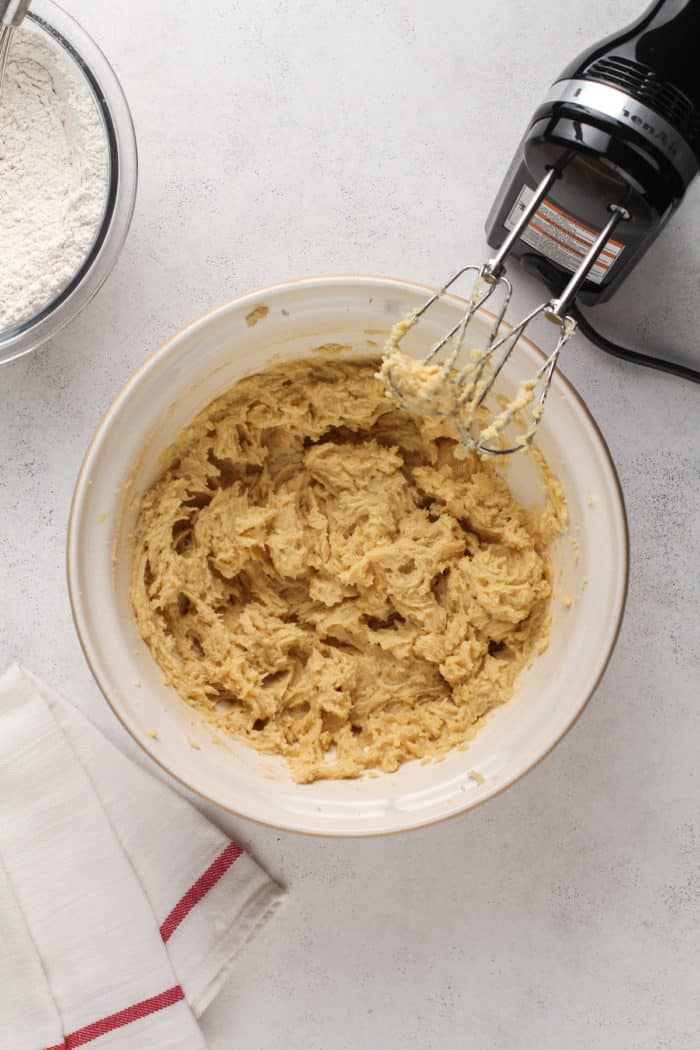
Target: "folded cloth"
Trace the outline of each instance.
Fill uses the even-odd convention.
[[[78,711],[26,670],[15,665],[0,680],[0,1049],[5,1050],[66,1050],[94,1044],[96,1050],[206,1050],[197,1018],[217,993],[235,957],[280,902],[282,891],[250,857],[183,799],[122,756]]]

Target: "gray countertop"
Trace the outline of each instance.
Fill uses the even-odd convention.
[[[0,667],[17,658],[72,698],[120,746],[142,761],[106,708],[82,658],[71,620],[64,577],[64,543],[71,490],[85,446],[114,394],[151,349],[200,311],[245,290],[302,274],[363,271],[437,282],[460,264],[484,256],[484,218],[531,111],[557,73],[584,45],[619,27],[642,7],[641,0],[481,4],[448,0],[362,0],[292,4],[277,0],[219,3],[64,0],[113,61],[132,106],[140,146],[141,181],[132,231],[113,276],[84,314],[45,349],[2,368],[0,495],[2,503]],[[608,440],[625,491],[631,531],[631,582],[626,618],[609,670],[583,718],[550,756],[514,788],[472,813],[427,830],[386,839],[338,843],[279,833],[213,812],[289,889],[289,903],[253,946],[203,1021],[213,1050],[356,1050],[364,1048],[435,1050],[689,1050],[699,1045],[700,851],[698,760],[700,733],[698,387],[609,359],[579,337],[567,349],[563,368],[585,398]],[[700,192],[698,186],[613,302],[596,313],[601,328],[642,348],[673,347],[700,366],[697,331]],[[520,279],[515,309],[533,305],[539,290],[526,278]]]

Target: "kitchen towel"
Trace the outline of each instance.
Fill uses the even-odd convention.
[[[94,1044],[95,1050],[207,1050],[197,1019],[219,990],[236,956],[279,904],[283,892],[254,861],[186,801],[121,755],[79,712],[29,672],[15,665],[0,680],[0,1047],[4,1050],[66,1050]]]

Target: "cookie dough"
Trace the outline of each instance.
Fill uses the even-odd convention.
[[[369,768],[392,772],[409,759],[435,757],[466,744],[487,712],[510,698],[518,672],[548,645],[552,576],[547,546],[567,520],[561,490],[551,481],[542,512],[530,513],[517,503],[496,467],[473,454],[455,459],[456,436],[449,421],[423,418],[397,408],[376,376],[379,362],[316,359],[275,366],[242,380],[198,416],[169,451],[164,473],[143,497],[134,545],[131,599],[138,627],[169,684],[215,728],[263,752],[284,756],[296,781],[356,777]]]
[[[482,407],[482,402],[494,377],[494,369],[490,349],[473,349],[459,367],[456,363],[450,371],[444,361],[426,364],[401,351],[400,343],[418,321],[418,315],[411,313],[393,326],[385,345],[379,375],[388,392],[399,406],[419,415],[440,418],[451,416],[461,422],[462,440],[454,452],[458,459],[477,447],[484,449],[503,448],[502,436],[507,427],[520,419],[535,399],[538,386],[543,386],[540,372],[533,378],[522,381],[510,401],[504,400],[499,411],[492,415]],[[541,400],[530,412],[526,429],[505,445],[521,449],[527,447],[533,439],[543,412]],[[567,318],[560,341],[559,350],[574,331],[573,323]],[[476,436],[469,435],[475,424],[480,428]],[[478,283],[473,296],[480,294]],[[503,349],[497,358],[502,359]]]

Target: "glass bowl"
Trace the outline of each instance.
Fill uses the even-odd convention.
[[[80,25],[52,0],[34,0],[26,16],[26,24],[50,37],[74,63],[85,79],[103,123],[108,153],[108,178],[104,212],[92,247],[69,283],[37,313],[14,326],[0,331],[0,363],[8,362],[33,350],[52,337],[81,311],[94,297],[115,265],[130,225],[135,201],[138,169],[136,139],[129,107],[116,75],[100,49]]]

